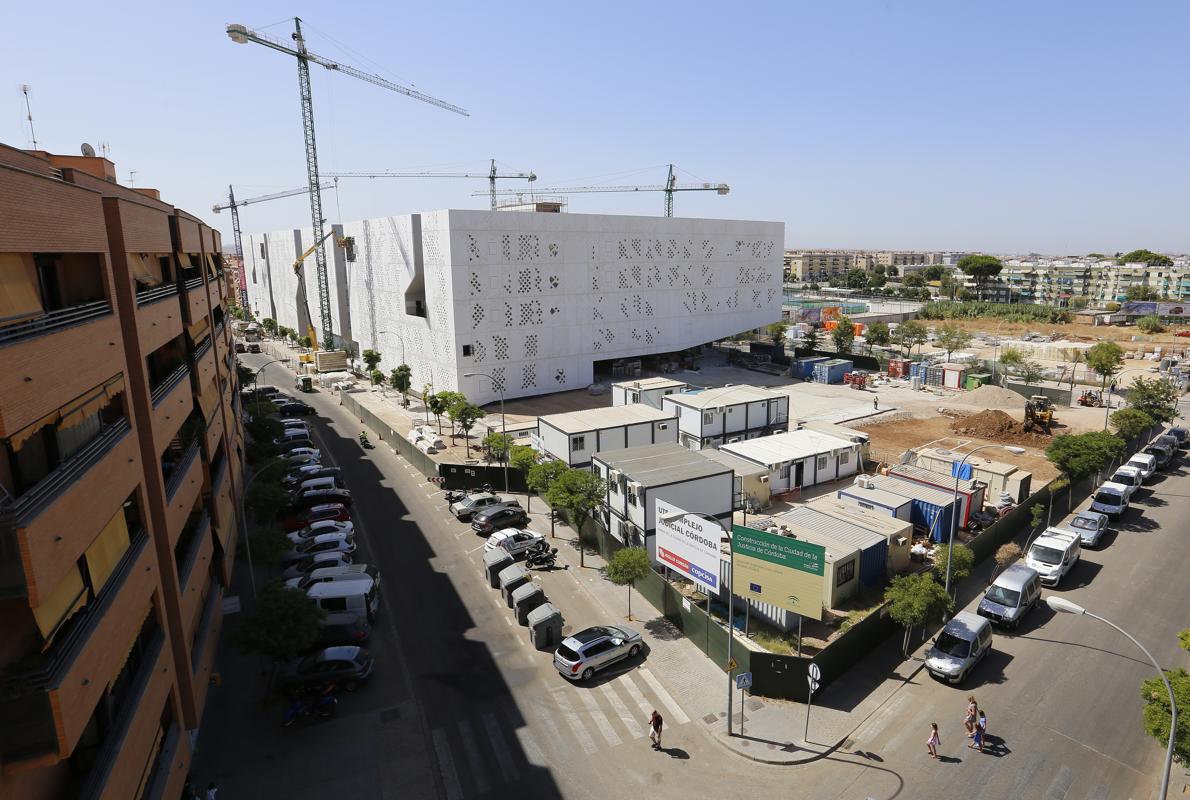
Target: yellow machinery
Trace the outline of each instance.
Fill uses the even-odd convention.
[[[1024,428],[1025,432],[1031,431],[1035,428],[1039,428],[1050,435],[1054,417],[1054,407],[1049,398],[1043,395],[1034,395],[1026,402]]]

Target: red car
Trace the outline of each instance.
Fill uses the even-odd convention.
[[[327,520],[350,521],[350,513],[346,506],[339,504],[326,504],[313,507],[305,511],[284,517],[282,524],[286,532],[296,531],[314,522]]]

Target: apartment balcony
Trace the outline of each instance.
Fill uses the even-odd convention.
[[[0,325],[0,360],[5,366],[0,372],[0,396],[5,399],[0,415],[0,437],[8,436],[40,418],[50,409],[61,405],[114,375],[125,371],[120,325],[105,301],[55,311],[36,319],[9,325]]]
[[[167,442],[173,439],[193,408],[193,401],[190,383],[187,379],[190,373],[190,367],[185,363],[181,363],[155,386],[151,389],[152,409],[152,429],[154,442]]]
[[[194,630],[191,651],[191,667],[194,678],[195,706],[200,711],[205,704],[205,695],[209,686],[214,660],[218,650],[217,645],[223,619],[222,604],[224,588],[219,580],[211,579],[210,585]]]
[[[204,434],[206,449],[207,453],[213,453],[220,445],[223,441],[223,435],[225,430],[222,413],[217,403],[216,403],[206,424],[206,430]]]
[[[183,332],[182,312],[175,298],[170,302],[144,302],[142,298],[149,295],[153,295],[159,300],[167,297],[176,298],[178,289],[176,283],[170,283],[155,288],[137,296],[136,324],[142,353],[150,353],[157,350],[167,342],[179,336]],[[165,294],[155,295],[154,294],[168,289]]]
[[[9,528],[8,540],[16,544],[15,552],[9,552],[7,547],[0,547],[1,574],[7,577],[1,592],[27,594],[31,605],[36,606],[51,593],[90,544],[98,531],[95,525],[80,524],[80,519],[108,518],[118,504],[132,492],[141,478],[139,450],[127,419],[120,419],[101,430],[98,435],[20,495],[0,502],[0,517],[7,518],[7,525],[0,519],[0,528]],[[8,583],[19,576],[24,586]]]
[[[197,344],[194,354],[195,373],[197,377],[197,386],[204,387],[216,379],[216,357],[211,337],[208,336]]]
[[[229,475],[228,462],[226,458],[212,477],[211,496],[214,509],[214,521],[219,540],[225,551],[233,551],[231,545],[235,540],[235,530],[237,523],[236,505],[233,499],[232,490],[232,480]]]
[[[188,517],[201,493],[203,480],[199,441],[196,437],[192,442],[179,452],[175,460],[172,460],[167,470],[163,468],[167,500],[166,517],[167,534],[170,546],[174,546],[182,532]]]
[[[206,318],[210,307],[206,288],[201,275],[184,281],[185,299],[185,304],[188,310],[188,319],[191,324]]]
[[[132,533],[130,545],[95,598],[66,621],[55,634],[50,647],[9,665],[0,679],[0,754],[6,762],[68,756],[74,751],[97,706],[129,654],[128,643],[135,641],[157,582],[151,575],[155,561],[144,529]]]
[[[214,541],[210,529],[210,519],[204,514],[205,522],[200,529],[193,532],[194,540],[188,544],[191,552],[187,554],[187,561],[183,565],[185,573],[179,575],[180,596],[183,631],[187,641],[192,640],[200,609],[204,599],[203,591],[211,581],[211,564],[214,551]]]
[[[174,721],[162,736],[154,761],[148,771],[145,791],[142,800],[172,800],[181,796],[191,760],[190,740],[178,723]]]

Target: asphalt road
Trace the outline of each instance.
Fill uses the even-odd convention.
[[[483,540],[447,514],[439,492],[383,445],[364,452],[355,441],[360,425],[327,393],[300,396],[316,408],[315,435],[354,493],[359,561],[375,563],[383,574],[384,604],[369,646],[376,658],[376,673],[369,685],[341,700],[339,717],[282,731],[277,723],[282,709],[259,707],[262,679],[213,691],[194,764],[198,781],[215,778],[229,797],[475,797],[592,798],[681,797],[693,792],[728,797],[778,792],[784,797],[1153,798],[1163,749],[1141,732],[1138,686],[1152,671],[1130,644],[1105,625],[1040,609],[1014,635],[996,634],[993,653],[975,670],[968,686],[947,687],[921,673],[862,726],[842,749],[823,761],[796,767],[765,766],[728,753],[681,710],[680,677],[644,657],[584,686],[572,686],[553,671],[548,653],[535,652],[501,600],[482,582],[479,566]],[[1188,625],[1190,548],[1179,507],[1190,491],[1190,475],[1183,469],[1154,483],[1102,550],[1086,553],[1060,593],[1129,629],[1167,666],[1186,663],[1175,633]],[[542,576],[547,593],[562,605],[573,628],[608,620],[573,570]],[[974,693],[988,710],[994,748],[982,754],[966,749],[961,718],[967,693]],[[644,717],[655,706],[668,716],[665,752],[653,752],[645,739]],[[930,721],[940,722],[945,761],[930,761],[924,747]],[[250,673],[251,664],[224,648],[224,674]],[[267,375],[285,391],[288,385],[273,366]],[[248,355],[248,367],[265,359]]]

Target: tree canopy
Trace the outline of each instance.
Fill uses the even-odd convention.
[[[934,557],[935,561],[933,570],[936,578],[941,581],[945,579],[948,560],[950,564],[952,586],[970,575],[974,564],[974,552],[964,544],[954,544],[952,560],[950,545],[942,544],[936,549]]]
[[[561,461],[555,460],[550,460],[533,464],[528,470],[526,481],[529,488],[534,492],[540,495],[547,495],[551,487],[558,477],[567,471],[569,467]]]
[[[1164,329],[1160,317],[1156,314],[1152,314],[1141,317],[1135,321],[1136,327],[1144,333],[1149,334],[1161,333]]]
[[[411,368],[406,364],[402,364],[392,370],[390,374],[390,386],[401,394],[404,402],[407,406],[406,398],[412,382]]]
[[[885,590],[884,599],[889,604],[888,611],[892,619],[907,630],[903,647],[907,647],[909,630],[923,624],[930,618],[939,616],[952,607],[952,603],[942,586],[927,573],[922,573],[895,576]]]
[[[788,322],[782,320],[770,324],[765,328],[766,332],[772,339],[775,344],[783,344],[785,340],[785,335],[790,326]]]
[[[912,353],[913,349],[925,343],[928,338],[928,331],[923,324],[912,319],[899,325],[894,336],[894,341],[906,356]]]
[[[836,351],[841,354],[849,354],[855,338],[854,325],[846,315],[842,315],[838,318],[836,327],[831,330],[830,334]]]
[[[261,590],[253,610],[248,613],[231,635],[233,642],[243,651],[259,653],[275,661],[288,661],[313,646],[326,612],[311,602],[303,590],[289,588],[279,583],[270,583]]]
[[[1115,428],[1119,436],[1126,440],[1132,440],[1150,428],[1155,424],[1153,418],[1143,411],[1136,408],[1122,408],[1113,412],[1110,416],[1111,425]]]
[[[1178,387],[1171,381],[1161,377],[1147,378],[1140,376],[1135,379],[1127,389],[1127,399],[1132,408],[1144,413],[1157,422],[1171,422],[1177,415],[1179,394]]]
[[[877,322],[868,326],[865,336],[866,341],[870,348],[877,346],[887,346],[891,340],[891,336],[889,327],[887,323]]]
[[[369,373],[377,369],[382,360],[382,354],[376,350],[370,349],[365,349],[361,356],[367,367]]]
[[[1056,436],[1046,449],[1046,457],[1064,473],[1074,479],[1079,479],[1091,475],[1107,466],[1112,460],[1122,455],[1125,448],[1123,440],[1102,430],[1081,434]]]
[[[1105,385],[1108,378],[1119,372],[1123,365],[1124,351],[1118,344],[1112,341],[1105,341],[1097,343],[1088,349],[1086,355],[1086,364],[1102,378]]]
[[[1121,265],[1129,263],[1143,263],[1155,266],[1169,266],[1174,263],[1169,257],[1152,251],[1147,249],[1138,249],[1124,254],[1120,256],[1116,259],[1117,263]]]
[[[631,590],[635,582],[644,578],[651,570],[650,560],[647,552],[644,548],[634,547],[627,547],[616,551],[608,562],[605,571],[607,577],[614,585],[628,585],[628,618],[632,619],[631,606]]]
[[[971,335],[966,331],[953,323],[947,322],[938,327],[937,334],[937,346],[945,350],[948,363],[952,353],[965,347],[971,341]]]
[[[1125,295],[1128,301],[1155,301],[1161,299],[1161,294],[1155,289],[1151,287],[1143,285],[1132,285],[1127,288]]]
[[[545,497],[552,508],[562,510],[566,512],[578,538],[580,554],[580,565],[584,564],[583,528],[594,512],[602,503],[607,491],[606,482],[595,474],[586,470],[568,468],[554,479],[549,486]]]
[[[1143,722],[1145,732],[1159,741],[1164,746],[1168,740],[1172,718],[1169,702],[1169,695],[1160,679],[1153,677],[1143,681],[1139,692],[1144,703]],[[1190,708],[1190,674],[1183,668],[1165,671],[1179,711],[1177,727],[1174,734],[1174,759],[1182,765],[1190,763],[1190,715],[1184,712]],[[1179,644],[1183,649],[1190,650],[1190,629],[1179,632]]]

